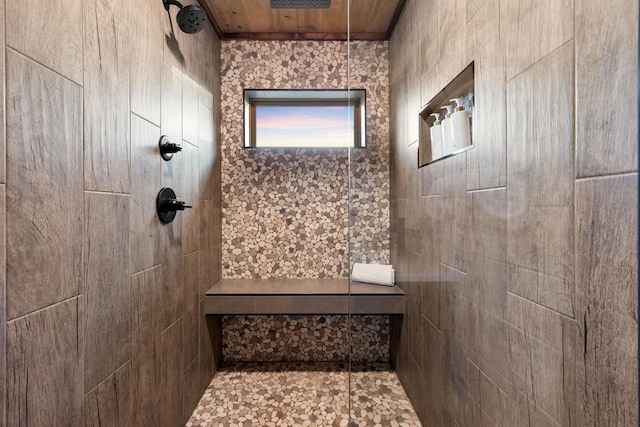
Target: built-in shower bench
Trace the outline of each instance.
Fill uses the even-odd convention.
[[[235,315],[312,314],[328,315],[333,314],[355,314],[359,315],[372,314],[404,314],[404,292],[397,286],[391,287],[352,282],[349,289],[349,279],[223,279],[210,288],[205,295],[205,313],[209,315]]]

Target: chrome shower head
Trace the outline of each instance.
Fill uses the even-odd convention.
[[[202,8],[202,7],[196,4],[184,6],[179,2],[175,0],[163,0],[164,7],[168,12],[171,5],[174,5],[181,8],[176,17],[177,24],[183,32],[190,34],[196,33],[204,29],[208,21],[206,14]]]

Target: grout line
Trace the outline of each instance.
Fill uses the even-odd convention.
[[[619,177],[633,176],[637,176],[638,172],[634,171],[635,172],[624,172],[614,173],[603,175],[599,175],[579,177],[575,179],[576,183],[586,181],[592,181],[600,179],[614,178]]]
[[[438,333],[442,333],[441,329],[436,326],[431,320],[430,318],[423,313],[421,315],[423,319],[427,321]]]
[[[489,192],[496,191],[505,190],[508,188],[505,186],[498,186],[500,187],[483,188],[481,189],[467,190],[467,193],[476,193]]]
[[[200,355],[198,351],[198,354],[195,356],[187,363],[186,368],[183,369],[183,371],[187,371],[192,364],[196,362],[196,358],[197,360],[199,356]]]
[[[161,335],[165,333],[166,331],[172,327],[177,323],[182,320],[183,320],[183,315],[180,315],[178,318],[171,323],[165,328],[160,332]]]
[[[454,267],[448,264],[442,262],[438,263],[448,268],[450,268],[449,269],[462,274],[467,275],[468,273]],[[447,281],[441,280],[443,282],[447,283]]]
[[[195,145],[195,144],[183,138],[182,141],[183,143],[187,143],[188,144],[194,148],[198,149],[199,147],[199,145]]]
[[[182,256],[185,257],[189,255],[191,255],[195,253],[200,251],[199,247],[198,249],[192,250],[194,251],[187,252],[183,252]]]
[[[465,25],[469,25],[470,21],[472,21],[485,6],[487,2],[487,0],[483,0],[480,6],[478,6],[475,12],[470,16],[465,16],[465,22],[466,20]],[[468,10],[468,3],[467,1],[467,6],[465,9],[465,15]]]
[[[80,296],[84,295],[83,293],[79,293],[72,296],[45,306],[29,312],[20,315],[20,316],[10,319],[6,319],[7,325],[17,320],[20,320],[26,317],[34,314],[51,308],[55,306],[67,303],[74,299],[79,299]]]
[[[111,376],[113,375],[121,369],[128,363],[133,364],[131,356],[130,358],[127,358],[124,362],[103,378],[98,381],[98,384],[89,390],[88,391],[84,391],[83,396],[85,397],[93,391],[97,389],[103,382]]]
[[[83,85],[79,83],[72,79],[53,69],[17,50],[7,45],[6,49],[11,51],[20,56],[40,66],[73,84],[82,89]],[[5,76],[6,74],[6,61],[5,64]]]
[[[130,193],[125,193],[108,191],[96,190],[83,190],[84,193],[97,194],[107,195],[124,196],[130,196]]]
[[[555,49],[545,55],[519,72],[510,78],[508,76],[506,81],[507,85],[515,79],[527,71],[547,58],[563,48],[570,43],[574,42],[574,37],[571,37],[570,39]]]
[[[511,291],[507,291],[507,294],[510,294],[517,298],[533,304],[544,309],[548,311],[550,311],[562,317],[575,322],[577,318],[571,317],[569,316],[535,301],[533,301],[529,299],[519,295]],[[511,323],[506,321],[506,319],[502,319],[506,322],[511,325]]]
[[[131,115],[134,115],[140,119],[154,126],[159,129],[160,129],[160,126],[159,125],[144,117],[137,113],[132,110],[130,112]],[[133,145],[133,144],[130,143],[130,144],[131,150]],[[130,132],[132,132],[131,127],[130,125]]]
[[[137,271],[133,273],[129,273],[129,275],[130,277],[143,273],[151,271],[158,267],[162,266],[162,263],[154,265],[151,267],[150,267]]]

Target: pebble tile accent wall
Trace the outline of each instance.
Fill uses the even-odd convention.
[[[223,278],[330,278],[347,277],[349,273],[349,241],[353,259],[387,263],[389,258],[389,200],[388,161],[389,139],[388,108],[388,63],[386,42],[352,42],[351,47],[351,70],[347,68],[348,46],[345,42],[279,41],[223,41],[222,46],[222,124],[221,128],[222,146],[223,242]],[[351,205],[348,200],[349,159],[346,149],[313,150],[243,149],[243,89],[346,89],[349,83],[354,88],[367,90],[367,149],[353,150]],[[352,220],[350,233],[348,211],[350,207]]]
[[[222,261],[224,278],[330,278],[349,277],[349,252],[353,261],[389,263],[389,127],[388,110],[389,92],[387,42],[353,42],[349,48],[346,42],[288,41],[222,41],[221,106],[223,225]],[[347,149],[243,149],[243,89],[347,89],[349,82],[352,89],[366,89],[367,148],[351,150],[351,169]],[[314,317],[269,316],[265,317],[226,318],[224,330],[224,360],[346,360],[346,320],[339,316],[324,316],[325,324],[317,324]],[[358,341],[356,358],[364,360],[389,361],[388,318],[381,316],[368,316],[354,321],[367,324],[366,333],[353,331],[353,339]],[[269,331],[279,330],[284,324],[287,338],[271,336]],[[351,173],[351,194],[349,194],[349,173]],[[349,53],[351,58],[351,69],[347,67]]]
[[[227,316],[223,317],[223,358],[225,362],[270,361],[323,361],[346,362],[349,356],[347,336],[349,328],[349,320],[347,316],[308,316],[257,316],[247,317]],[[389,316],[382,316],[367,315],[351,317],[351,360],[359,362],[389,362]]]

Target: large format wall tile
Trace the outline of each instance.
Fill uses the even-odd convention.
[[[637,171],[637,93],[638,35],[638,2],[631,0],[612,2],[602,0],[576,1],[576,78],[577,82],[576,103],[576,171],[577,177],[583,177]]]
[[[202,395],[200,392],[200,356],[197,356],[187,367],[184,371],[184,382],[185,392],[183,398],[183,422],[186,423],[197,406]]]
[[[442,223],[440,231],[442,237],[441,242],[440,261],[445,264],[460,271],[467,272],[468,258],[466,254],[468,235],[467,230],[470,213],[469,206],[472,198],[465,192],[466,160],[466,152],[452,158],[442,166],[443,182],[443,190],[441,214],[445,220]],[[419,212],[414,215],[419,218]]]
[[[221,169],[215,117],[220,117],[220,44],[211,27],[195,36],[180,33],[174,20],[179,8],[172,8],[172,22],[160,0],[144,0],[133,5],[127,0],[27,0],[20,2],[0,2],[0,46],[9,45],[0,59],[0,76],[7,82],[0,87],[0,195],[0,251],[0,425],[144,425],[185,425],[185,394],[195,406],[205,378],[213,374],[214,352],[221,353],[220,339],[201,349],[199,278],[212,282],[220,277],[221,239]],[[187,97],[196,108],[190,116],[193,143],[198,145],[200,133],[208,142],[207,189],[198,178],[189,182],[189,193],[209,200],[210,218],[192,215],[195,232],[190,241],[198,248],[200,222],[207,224],[207,270],[194,266],[193,299],[195,329],[184,328],[182,216],[169,226],[160,225],[155,213],[155,196],[162,186],[172,186],[181,197],[185,194],[183,154],[177,154],[171,163],[160,159],[158,147],[160,128],[176,143],[183,143],[183,77],[195,83]],[[191,366],[183,358],[183,335],[192,337]],[[196,178],[206,170],[199,167],[197,150],[189,165]],[[182,381],[186,367],[191,367],[191,382]],[[209,362],[201,375],[200,353]],[[204,105],[202,117],[200,121],[198,105]],[[177,33],[163,31],[173,26]]]
[[[535,406],[563,426],[575,424],[576,366],[576,322],[553,311],[515,295],[509,293],[508,308],[510,372],[510,379],[516,390],[526,396],[527,411],[532,411],[531,406]]]
[[[4,244],[0,246],[0,420],[5,420],[6,402],[6,377],[7,373],[6,366],[6,321],[7,317],[6,308],[6,300],[5,261],[6,249]],[[0,185],[0,241],[6,242],[5,238],[6,234],[5,211],[5,185]]]
[[[470,21],[481,8],[481,6],[483,6],[487,0],[466,0],[466,12],[467,22]]]
[[[508,227],[509,285],[512,292],[569,316],[574,317],[574,237],[573,233],[574,163],[573,102],[573,44],[570,43],[527,70],[509,83],[507,106],[508,110]]]
[[[84,117],[85,143],[84,147],[85,189],[129,193],[129,59],[127,29],[99,0],[86,0],[85,11],[84,72],[85,76],[84,95],[85,104]]]
[[[80,425],[82,421],[82,335],[79,329],[79,319],[82,314],[80,298],[73,298],[54,305],[9,322],[7,326],[7,366],[11,367],[7,373],[7,425],[11,426]]]
[[[632,425],[637,418],[637,401],[636,212],[636,154],[636,73],[638,5],[625,0],[612,5],[603,1],[545,0],[469,0],[459,1],[408,1],[390,39],[391,149],[390,153],[391,259],[405,293],[407,314],[399,327],[392,363],[424,425],[468,426],[485,425],[513,426]],[[456,73],[461,64],[475,60],[474,149],[460,155],[417,170],[406,128],[413,114],[407,109],[411,58],[420,56],[422,102],[428,102]],[[433,278],[434,259],[442,269],[438,283],[427,281],[421,293],[407,284],[411,277]],[[419,52],[411,38],[417,27],[422,32]],[[414,311],[422,297],[422,321],[419,325]],[[422,354],[414,349],[421,333]],[[616,176],[595,178],[602,173]]]
[[[85,330],[83,331],[86,345],[84,354],[85,368],[84,382],[86,390],[91,390],[131,357],[131,326],[130,313],[131,309],[130,282],[127,266],[129,257],[126,249],[129,245],[129,232],[126,226],[129,216],[129,196],[86,192],[85,197],[85,225],[86,229],[85,246]]]
[[[5,46],[5,4],[1,2],[0,7],[0,46]],[[6,158],[5,153],[6,148],[5,139],[5,118],[0,121],[0,159],[4,159]],[[4,81],[6,77],[5,70],[5,55],[0,56],[0,76]],[[0,183],[6,183],[5,168],[5,161],[3,160],[0,163]],[[0,102],[0,117],[4,117],[5,113],[5,102]],[[3,84],[0,90],[0,99],[4,99],[5,93],[5,88]]]
[[[170,68],[163,64],[161,68],[162,72],[161,123],[161,134],[169,137],[170,141],[175,144],[182,145],[182,81],[181,76],[172,71]],[[162,185],[166,187],[170,187],[180,194],[184,193],[183,178],[183,153],[176,153],[170,161],[162,161]]]
[[[634,232],[637,222],[637,174],[577,181],[576,189],[576,286],[579,311],[577,315],[579,329],[578,348],[584,349],[578,364],[579,407],[577,425],[632,425],[638,418],[637,395],[637,374],[638,369],[637,348],[638,309],[637,304],[637,238]]]
[[[173,143],[182,144],[182,78],[183,76],[181,72],[171,68],[165,64],[161,64],[161,124],[162,134],[168,136]],[[166,163],[170,165],[180,156],[177,153],[172,160]]]
[[[434,1],[416,1],[416,17],[419,21],[417,26],[420,33],[420,41],[421,61],[419,65],[419,71],[423,72],[428,69],[433,67],[437,63],[438,59],[439,50],[438,11],[439,3]],[[425,98],[424,93],[421,99],[421,105],[425,104],[432,98]]]
[[[219,277],[219,264],[217,260],[220,253],[216,251],[217,241],[215,239],[215,228],[218,226],[214,222],[214,207],[212,201],[208,200],[204,200],[199,203],[200,213],[199,217],[200,227],[199,243],[200,251],[200,257],[204,262],[200,262],[200,275],[198,283],[198,295],[199,299],[203,298],[206,291],[218,281]]]
[[[179,28],[176,24],[176,19],[179,9],[171,6],[169,13],[161,13],[161,19],[164,38],[162,58],[164,64],[177,73],[182,73],[185,60],[184,54],[186,38],[194,36],[186,33],[183,38]]]
[[[209,316],[205,315],[204,304],[204,298],[200,303],[200,310],[199,319],[200,325],[199,329],[200,339],[199,375],[200,383],[200,394],[204,393],[207,387],[210,383],[217,369],[222,362],[222,320],[221,316]]]
[[[436,162],[421,168],[419,174],[422,179],[421,186],[422,196],[438,196],[442,194],[443,188],[443,162]]]
[[[76,295],[82,289],[82,229],[83,203],[82,180],[82,91],[78,85],[8,49],[7,72],[7,179],[12,184],[7,186],[7,281],[10,285],[7,291],[7,318],[11,319]]]
[[[391,97],[397,101],[405,99],[407,95],[406,74],[406,66],[407,66],[405,45],[408,26],[407,17],[407,12],[401,14],[394,30],[394,36],[389,42],[389,56],[390,60],[389,79],[391,83],[390,92]]]
[[[160,126],[161,82],[161,60],[163,45],[163,34],[161,22],[161,16],[166,15],[162,3],[155,0],[141,0],[136,2],[135,11],[130,18],[130,28],[134,30],[130,39],[132,56],[130,97],[131,111],[155,124]]]
[[[161,244],[163,229],[156,212],[156,197],[161,188],[161,158],[158,151],[158,142],[160,138],[160,131],[158,127],[134,114],[131,114],[131,157],[132,161],[131,170],[130,251],[130,272],[135,273],[154,266],[161,260],[160,253],[163,248]]]
[[[183,257],[184,267],[183,293],[184,297],[184,314],[182,322],[183,330],[183,356],[184,366],[180,369],[186,369],[197,356],[199,348],[199,322],[200,300],[199,286],[200,270],[200,256],[199,252],[195,252]],[[211,262],[208,258],[206,264]]]
[[[472,190],[506,186],[506,110],[505,106],[506,84],[505,63],[501,46],[499,12],[498,0],[489,0],[468,24],[467,41],[467,58],[474,61],[475,108],[473,114],[473,148],[467,154],[467,189]]]
[[[438,28],[443,30],[439,34],[439,54],[438,73],[441,89],[450,81],[463,70],[467,62],[465,46],[466,46],[466,15],[466,0],[448,0],[450,1],[438,2],[437,10],[433,12],[438,14]]]
[[[211,28],[205,28],[204,30],[196,34],[189,35],[178,30],[178,36],[181,46],[181,51],[184,55],[183,70],[196,85],[196,97],[200,98],[200,87],[209,85],[213,79],[210,71],[213,66],[213,52],[216,47],[214,43],[204,40],[208,40],[213,29]],[[206,43],[209,49],[200,48]]]
[[[476,192],[471,194],[472,199],[471,203],[467,244],[467,253],[470,261],[468,271],[472,283],[469,296],[472,301],[498,318],[505,318],[507,295],[507,218],[506,213],[507,195],[505,189]]]
[[[6,2],[6,27],[7,45],[79,84],[83,83],[83,61],[82,57],[83,25],[83,0],[54,0],[50,1],[32,0],[24,1],[12,1]]]
[[[121,22],[128,26],[129,25],[130,7],[130,2],[127,0],[99,0],[106,5]]]
[[[470,328],[469,343],[469,360],[475,364],[484,372],[503,390],[510,390],[509,375],[509,326],[504,317],[496,316],[479,304],[472,304],[469,309]],[[468,286],[474,286],[474,282],[470,282]]]
[[[156,259],[163,264],[164,274],[163,285],[164,289],[165,307],[163,326],[167,327],[182,315],[184,299],[183,290],[182,230],[184,212],[180,212],[171,224],[159,226],[160,242]],[[181,73],[174,70],[163,64],[162,69],[161,133],[168,136],[172,143],[183,145],[182,138],[182,80]],[[162,177],[157,189],[161,187],[171,187],[179,197],[184,198],[184,152],[179,152],[169,161],[160,160]],[[186,198],[187,203],[192,201]]]
[[[162,294],[164,311],[163,316],[163,328],[167,327],[183,315],[183,308],[185,297],[183,293],[183,267],[182,252],[181,229],[181,218],[177,218],[170,224],[162,225],[161,234],[161,258],[163,273],[163,278],[162,282],[163,290]]]
[[[178,427],[183,425],[183,397],[185,393],[184,384],[183,345],[183,333],[182,318],[175,322],[163,332],[161,337],[162,345],[162,352],[165,359],[164,366],[166,370],[166,387],[164,395],[166,409],[166,418],[162,423],[170,426],[174,426]]]
[[[506,49],[507,67],[507,78],[510,79],[572,39],[574,35],[574,0],[510,0],[501,2],[501,9],[500,14],[501,26],[504,30],[504,41]]]
[[[421,78],[421,92],[423,106],[427,104],[443,89],[443,84],[447,83],[440,73],[439,64],[438,62],[429,68],[423,71]]]
[[[137,421],[147,420],[153,413],[160,403],[166,386],[166,379],[165,356],[161,340],[163,307],[162,306],[162,270],[159,266],[131,276],[133,299],[136,303],[134,309],[136,314],[133,326],[134,332],[133,349],[134,369],[137,375],[134,380],[137,384]]]
[[[395,148],[394,153],[399,165],[396,176],[397,181],[394,189],[395,193],[394,196],[399,199],[405,199],[408,195],[408,181],[409,171],[406,165],[411,164],[408,159],[409,155],[409,150],[407,147],[407,124],[408,118],[407,99],[404,98],[396,104],[395,113],[392,117],[391,121],[393,132],[391,132],[391,142]]]
[[[420,212],[419,218],[420,224],[416,233],[420,248],[419,253],[423,254],[424,260],[420,269],[423,279],[426,283],[425,296],[425,304],[423,314],[429,318],[434,324],[439,325],[439,320],[435,314],[439,309],[438,304],[433,304],[430,311],[427,305],[427,295],[431,286],[439,284],[440,260],[440,253],[442,241],[441,227],[444,221],[441,217],[442,202],[443,198],[439,196],[422,198],[414,209]],[[437,299],[437,293],[433,296]]]
[[[420,46],[421,31],[416,22],[412,20],[412,26],[409,30],[409,34],[406,43],[403,47],[408,52],[408,61],[406,70],[407,88],[408,92],[407,99],[409,113],[408,130],[408,142],[413,143],[418,141],[419,127],[419,122],[418,113],[421,108],[421,75],[420,68],[422,56]],[[414,14],[417,12],[416,7],[416,1],[408,1],[405,7],[409,9],[408,13]]]
[[[184,194],[177,196],[181,197],[193,207],[180,213],[182,220],[182,243],[183,255],[199,250],[200,228],[200,215],[202,208],[200,201],[199,192],[200,187],[199,178],[199,150],[188,142],[184,142],[181,154],[183,157],[184,165],[183,172],[184,170],[183,180],[185,188]]]
[[[199,141],[198,145],[199,149],[198,157],[199,163],[200,187],[200,192],[199,196],[201,200],[211,200],[214,193],[214,182],[215,176],[213,172],[215,162],[217,161],[214,142],[214,122],[213,111],[203,102],[199,102],[199,114],[198,127]]]
[[[182,100],[183,118],[183,139],[188,142],[197,147],[199,142],[199,88],[198,84],[193,78],[185,76],[182,80],[183,85],[182,86],[183,96]]]
[[[135,404],[134,398],[132,378],[131,362],[129,360],[92,390],[87,393],[84,398],[84,426],[91,427],[109,426],[128,427],[134,425],[133,410]]]
[[[209,87],[205,86],[201,86],[200,98],[203,102],[216,111],[216,123],[218,123],[217,130],[218,134],[220,131],[220,126],[219,128],[221,111],[217,108],[220,104],[221,86],[221,75],[218,73],[209,73],[207,69],[204,74],[210,76]],[[211,69],[221,70],[222,59],[220,54],[221,50],[221,42],[219,38],[213,36],[212,47]]]
[[[423,382],[425,389],[423,393],[420,393],[426,406],[425,410],[425,414],[422,420],[424,425],[442,425],[442,413],[443,369],[442,334],[438,328],[425,317],[422,318],[424,336],[423,343],[423,354],[424,360],[423,371],[424,377]]]

